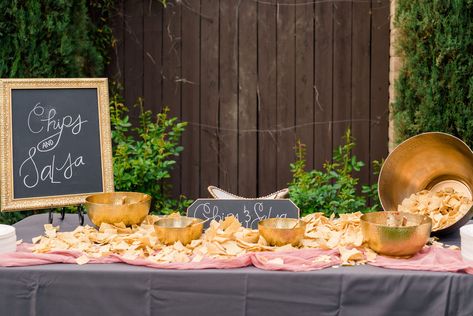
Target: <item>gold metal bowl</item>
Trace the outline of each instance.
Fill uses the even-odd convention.
[[[412,137],[397,146],[386,159],[380,171],[378,182],[378,193],[384,211],[397,211],[398,206],[405,198],[424,189],[436,191],[449,187],[471,199],[473,195],[473,152],[463,141],[451,135],[439,132],[429,132]],[[454,231],[469,221],[473,214],[473,207],[459,220],[450,226],[433,232],[438,235],[446,234]]]
[[[201,237],[203,230],[203,220],[201,219],[190,217],[178,217],[174,218],[162,218],[157,221],[154,225],[156,234],[161,242],[166,245],[171,245],[178,241],[185,245],[189,244],[192,240],[198,239]]]
[[[377,212],[373,213],[368,213],[361,216],[361,226],[364,240],[370,248],[380,254],[384,255],[400,257],[409,257],[414,255],[421,250],[428,240],[430,236],[432,224],[432,220],[427,216],[402,212]],[[407,226],[388,226],[388,222],[392,221],[393,217],[396,221],[403,218],[407,219]]]
[[[99,226],[103,223],[113,224],[122,222],[128,226],[141,223],[148,214],[149,212],[151,201],[151,196],[146,194],[134,192],[112,192],[110,193],[101,193],[93,195],[87,197],[84,205],[90,219],[95,225]]]
[[[258,229],[261,236],[272,246],[282,246],[288,244],[295,246],[299,246],[300,242],[303,238],[305,233],[306,226],[306,222],[302,221],[298,219],[288,218],[270,218],[260,221],[258,224]]]

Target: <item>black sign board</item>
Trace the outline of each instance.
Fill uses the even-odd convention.
[[[233,215],[241,222],[244,227],[249,228],[256,229],[259,221],[264,219],[277,217],[284,218],[299,218],[299,209],[290,199],[228,199],[197,199],[187,210],[187,216],[199,218],[205,220],[209,220],[206,224],[208,226],[210,220],[223,220],[225,217]]]
[[[8,155],[2,156],[2,210],[15,210],[70,205],[81,203],[87,194],[113,190],[113,177],[111,173],[111,163],[110,128],[108,106],[108,92],[106,79],[63,79],[53,80],[27,79],[25,80],[2,80],[2,113],[8,117],[8,121],[2,121],[2,142],[8,149]]]

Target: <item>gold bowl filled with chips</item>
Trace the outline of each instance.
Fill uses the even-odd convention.
[[[167,217],[159,219],[154,225],[156,233],[160,242],[166,245],[171,245],[178,241],[185,245],[189,244],[192,240],[198,239],[201,237],[203,230],[203,220],[197,218],[181,216],[182,217]]]
[[[451,233],[469,221],[473,214],[473,152],[463,141],[449,134],[437,132],[422,133],[410,138],[399,145],[393,150],[384,163],[381,169],[378,181],[378,191],[381,203],[385,211],[400,211],[429,216],[433,219],[432,234],[439,235]]]
[[[269,245],[274,246],[283,246],[289,244],[295,246],[299,246],[301,241],[304,237],[306,226],[306,222],[302,221],[298,219],[290,218],[269,218],[259,222],[258,225],[259,234],[267,241]]]
[[[143,193],[133,192],[112,192],[110,193],[101,193],[88,196],[84,205],[88,215],[88,216],[94,225],[99,226],[103,223],[113,224],[118,223],[122,223],[128,226],[140,224],[148,214],[149,212],[151,201],[151,196]]]
[[[393,212],[380,212],[368,213],[361,216],[360,220],[363,237],[363,241],[373,250],[380,254],[389,256],[402,257],[409,257],[414,255],[422,249],[428,240],[430,236],[432,224],[432,220],[428,216],[395,211]]]

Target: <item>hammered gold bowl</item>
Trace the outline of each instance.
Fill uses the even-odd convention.
[[[432,224],[432,220],[427,216],[402,212],[387,212],[382,212],[368,213],[361,216],[361,225],[364,242],[372,249],[378,253],[384,255],[398,257],[409,257],[414,255],[421,250],[428,240],[430,236]],[[403,216],[407,219],[407,226],[387,226],[389,218],[402,220]]]
[[[178,241],[185,245],[189,244],[192,240],[198,239],[201,237],[203,230],[203,220],[201,219],[190,217],[178,217],[174,218],[162,218],[157,221],[154,225],[156,233],[160,242],[166,245],[171,245]]]
[[[306,226],[306,222],[291,218],[269,218],[271,219],[266,219],[259,222],[258,225],[259,234],[272,246],[281,246],[285,245],[290,244],[294,246],[299,246],[300,242],[303,238],[305,233]]]
[[[93,195],[87,197],[84,205],[88,215],[88,216],[94,225],[99,226],[103,223],[113,224],[122,222],[127,226],[141,223],[148,214],[149,212],[151,201],[151,196],[146,194],[134,192],[112,192],[110,193],[101,193]]]
[[[438,191],[449,187],[469,198],[473,198],[473,152],[463,141],[449,134],[438,132],[428,132],[411,137],[400,144],[390,153],[381,168],[378,181],[378,191],[381,204],[385,211],[396,211],[404,199],[415,193],[424,190]],[[434,235],[443,235],[456,231],[470,220],[473,214],[473,206],[464,216],[450,226],[434,231]]]

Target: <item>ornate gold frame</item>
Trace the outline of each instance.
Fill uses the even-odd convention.
[[[108,91],[108,80],[105,78],[76,78],[72,79],[0,79],[0,142],[1,146],[0,155],[0,205],[1,211],[11,211],[48,208],[75,205],[83,203],[86,197],[94,192],[79,194],[13,199],[12,128],[11,105],[11,93],[12,89],[33,89],[88,88],[96,88],[98,96],[98,108],[101,150],[102,178],[104,192],[110,192],[114,191],[113,178],[112,151]]]

